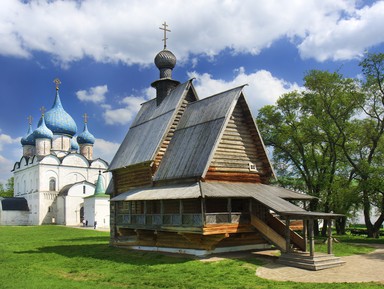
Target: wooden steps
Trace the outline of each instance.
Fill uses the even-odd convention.
[[[340,266],[344,265],[346,261],[342,261],[340,257],[336,257],[332,254],[315,254],[315,256],[310,256],[309,252],[293,252],[289,253],[283,253],[276,262],[282,264],[289,266],[299,268],[316,271]]]

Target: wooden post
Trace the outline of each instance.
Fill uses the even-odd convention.
[[[309,227],[308,225],[309,231],[309,242],[310,256],[313,257],[314,257],[314,221],[315,220],[311,219],[309,221]]]
[[[332,245],[333,247],[332,240],[333,242],[332,237],[332,219],[329,219],[328,224],[328,235],[327,233],[328,237],[328,254],[332,254]]]
[[[286,220],[285,236],[286,244],[286,253],[290,253],[290,219],[287,215]]]
[[[309,221],[304,219],[303,222],[303,233],[304,247],[304,251],[307,252],[307,248],[308,236],[308,227],[307,222]]]

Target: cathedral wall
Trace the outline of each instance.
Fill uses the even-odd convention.
[[[61,135],[55,135],[53,136],[52,145],[52,150],[59,151],[70,151],[70,146],[71,148],[70,142],[71,138],[69,136]]]
[[[27,194],[29,194],[38,190],[38,166],[34,165],[29,165],[31,166],[21,168],[14,171],[14,196],[23,196]]]
[[[36,155],[39,156],[45,156],[50,154],[51,150],[51,140],[49,139],[40,138],[36,140]]]

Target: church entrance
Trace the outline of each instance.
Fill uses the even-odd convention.
[[[84,219],[84,209],[83,205],[80,209],[80,223],[82,223]]]

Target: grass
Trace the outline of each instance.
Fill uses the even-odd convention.
[[[255,275],[256,268],[263,263],[255,258],[226,260],[215,262],[203,262],[187,257],[178,257],[156,253],[135,251],[108,247],[109,233],[92,230],[83,230],[58,226],[38,226],[36,227],[0,227],[0,288],[4,289],[13,288],[22,289],[36,288],[40,289],[71,288],[90,288],[94,289],[103,288],[276,288],[280,289],[307,288],[315,289],[324,288],[330,288],[330,284],[322,284],[268,281],[260,278]],[[342,283],[334,283],[331,288],[382,288],[382,285],[371,283],[352,284]],[[336,244],[335,252],[344,247],[344,253],[363,253],[364,247],[344,244]]]

